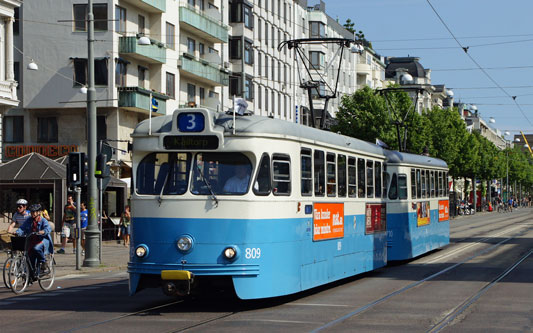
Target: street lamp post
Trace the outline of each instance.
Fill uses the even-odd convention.
[[[95,93],[94,58],[94,25],[93,0],[88,0],[88,76],[87,99],[87,113],[88,135],[87,141],[88,169],[88,191],[87,195],[88,207],[88,225],[85,232],[86,236],[86,254],[83,266],[88,267],[97,267],[100,263],[98,249],[99,233],[97,211],[98,213],[97,187],[95,175],[96,151],[96,116]]]

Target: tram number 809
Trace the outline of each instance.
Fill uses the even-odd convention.
[[[245,258],[248,259],[259,259],[261,256],[261,249],[259,248],[246,248],[245,251]]]

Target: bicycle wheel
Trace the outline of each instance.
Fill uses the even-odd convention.
[[[9,278],[12,291],[16,294],[20,294],[25,291],[28,285],[30,277],[30,271],[28,263],[25,257],[18,257],[13,263],[9,272]]]
[[[41,289],[45,291],[50,290],[53,285],[55,278],[55,262],[53,257],[51,254],[47,254],[49,255],[46,255],[46,270],[45,272],[41,272],[41,274],[39,278],[39,284],[41,288]]]
[[[3,277],[4,285],[9,289],[11,288],[10,284],[9,275],[9,271],[13,263],[13,257],[8,257],[5,262],[3,268]]]

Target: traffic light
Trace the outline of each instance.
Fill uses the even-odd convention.
[[[110,176],[110,168],[108,164],[107,166],[107,155],[105,154],[98,154],[96,160],[95,173],[95,177],[98,178],[106,178]]]
[[[80,152],[69,152],[69,158],[67,168],[67,186],[82,186],[85,182],[85,154]]]

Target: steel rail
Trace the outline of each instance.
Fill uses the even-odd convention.
[[[411,283],[406,286],[388,294],[372,302],[358,308],[350,312],[345,315],[327,323],[311,331],[313,332],[319,332],[332,327],[345,321],[350,318],[355,316],[388,300],[393,297],[404,293],[422,284],[448,272],[476,258],[494,250],[502,245],[515,238],[524,232],[523,231],[513,236],[509,237],[500,241],[499,242],[472,255],[463,260],[445,268],[421,280]]]

